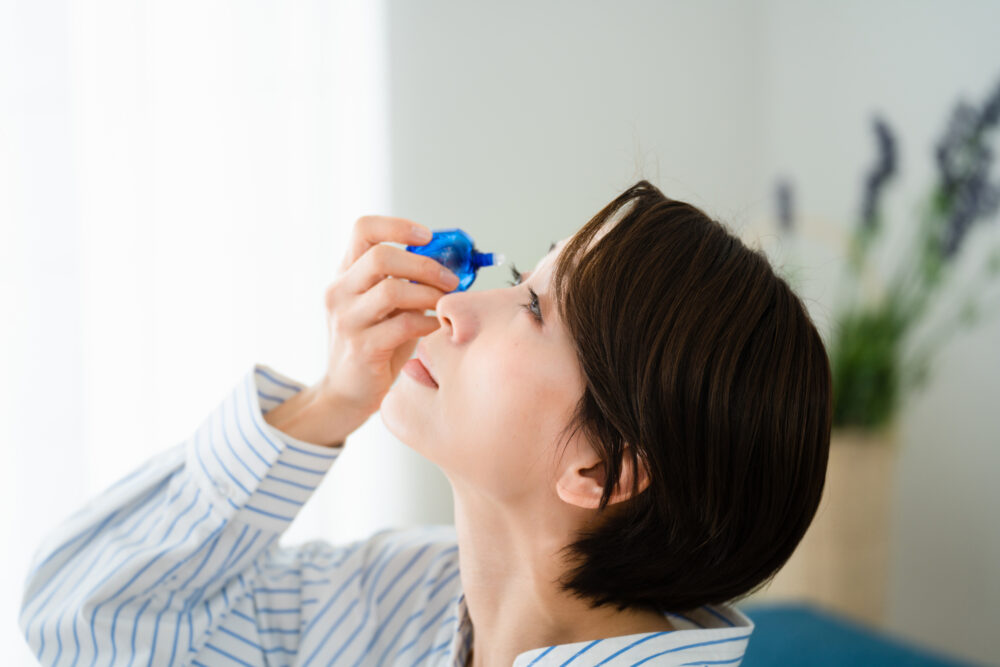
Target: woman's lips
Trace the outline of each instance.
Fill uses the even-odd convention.
[[[419,358],[412,358],[405,363],[401,370],[418,382],[432,388],[438,388],[438,384],[433,378],[428,370]]]
[[[433,366],[430,361],[422,340],[416,347],[416,356],[420,361],[428,374],[437,386],[437,381],[433,371]]]

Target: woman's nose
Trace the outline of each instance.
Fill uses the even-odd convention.
[[[476,305],[477,296],[466,291],[449,293],[441,297],[436,304],[435,311],[443,329],[453,342],[461,344],[475,337],[479,324],[479,318]]]

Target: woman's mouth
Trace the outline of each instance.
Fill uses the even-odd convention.
[[[419,358],[412,358],[406,362],[401,370],[418,382],[427,386],[437,389],[438,385],[428,370]]]

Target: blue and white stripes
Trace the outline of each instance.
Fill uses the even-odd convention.
[[[555,665],[604,666],[644,665],[648,667],[694,665],[740,665],[754,626],[751,620],[736,608],[728,605],[702,606],[684,614],[664,613],[677,630],[669,632],[644,633],[541,648],[519,654],[512,667],[535,667]]]
[[[364,540],[334,546],[320,540],[284,549],[277,540],[343,450],[299,441],[266,424],[263,414],[305,387],[258,363],[186,440],[154,457],[88,503],[61,525],[39,548],[25,586],[20,617],[22,631],[42,665],[435,665],[462,666],[469,651],[472,633],[458,571],[458,550],[454,528],[446,525],[381,531]],[[717,606],[670,618],[681,631],[628,636],[528,651],[518,655],[515,666],[571,664],[738,664],[754,624],[733,607]]]

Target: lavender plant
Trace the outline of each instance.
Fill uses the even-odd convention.
[[[993,153],[988,143],[1000,120],[1000,82],[979,109],[961,100],[956,105],[941,139],[935,144],[936,178],[927,197],[920,204],[916,228],[911,238],[911,247],[887,282],[887,288],[873,298],[860,290],[861,277],[872,271],[870,255],[885,226],[880,201],[897,172],[896,140],[888,123],[877,115],[872,121],[878,149],[878,159],[866,175],[859,217],[848,243],[846,269],[833,311],[833,326],[825,336],[833,378],[834,400],[834,426],[877,430],[890,425],[908,392],[926,384],[932,362],[941,345],[959,328],[968,327],[1000,311],[995,303],[981,303],[987,283],[1000,273],[1000,247],[994,248],[976,275],[971,288],[945,306],[958,303],[957,311],[948,315],[921,345],[912,346],[914,333],[931,307],[937,303],[944,284],[961,260],[964,240],[975,223],[991,219],[1000,205],[1000,183],[989,182]],[[777,190],[778,224],[782,233],[793,233],[790,184],[782,180]]]

